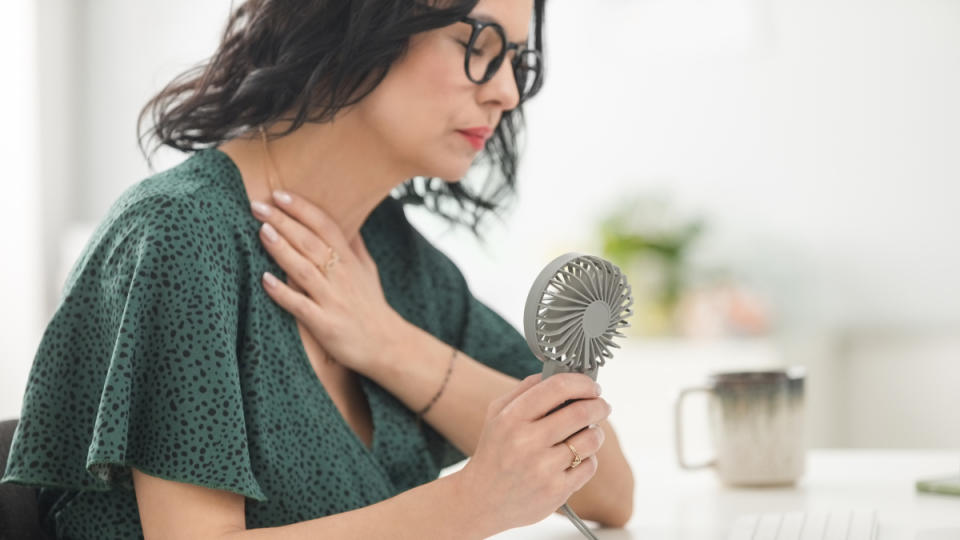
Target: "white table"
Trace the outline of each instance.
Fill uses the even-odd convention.
[[[876,510],[881,528],[881,538],[923,538],[916,533],[931,529],[952,528],[951,534],[935,538],[960,538],[960,497],[918,493],[914,486],[917,478],[946,475],[960,470],[960,451],[856,450],[811,450],[808,454],[807,471],[803,479],[793,488],[737,489],[724,487],[710,470],[692,472],[682,471],[675,465],[673,455],[665,450],[640,450],[627,453],[636,482],[633,516],[625,529],[599,529],[595,523],[587,522],[599,539],[643,539],[726,540],[733,523],[739,515],[754,513],[872,508]],[[526,539],[578,540],[585,537],[562,515],[553,515],[536,524],[504,532],[493,537],[499,539]]]
[[[915,531],[939,527],[955,527],[951,540],[960,540],[960,497],[916,493],[915,480],[960,472],[960,450],[809,450],[806,475],[794,488],[758,489],[735,489],[722,486],[710,470],[689,472],[678,469],[673,452],[673,402],[682,387],[700,385],[708,373],[718,370],[779,368],[786,360],[775,343],[765,340],[698,342],[671,340],[634,340],[625,344],[617,359],[601,370],[599,380],[614,411],[610,418],[635,476],[634,513],[626,529],[593,529],[599,539],[690,540],[726,540],[733,523],[741,515],[754,513],[837,510],[865,508],[876,509],[881,527],[881,540],[888,538],[915,539]],[[837,405],[831,398],[823,366],[808,371],[807,424],[819,442],[834,428],[823,421],[838,412]],[[712,451],[707,431],[705,401],[694,396],[687,404],[685,417],[687,458],[697,463],[709,457]],[[492,537],[499,539],[544,539],[577,540],[585,538],[563,515],[552,515],[535,525],[511,530]],[[463,462],[440,473],[448,474],[463,466]]]

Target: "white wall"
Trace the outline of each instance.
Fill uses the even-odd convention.
[[[137,117],[143,105],[176,75],[205,60],[214,52],[231,10],[231,0],[202,1],[176,0],[160,2],[132,2],[120,0],[82,0],[78,23],[83,33],[83,72],[78,81],[84,105],[79,111],[87,135],[78,141],[83,158],[78,169],[78,180],[85,186],[75,215],[76,219],[99,221],[117,195],[127,187],[151,173],[137,147],[136,130]],[[154,161],[158,171],[184,159],[182,154],[164,149]]]
[[[521,183],[521,199],[508,229],[500,231],[494,260],[487,265],[453,240],[446,245],[474,268],[477,283],[515,256],[526,270],[502,295],[492,282],[484,291],[518,320],[517,298],[529,281],[532,264],[570,246],[590,245],[584,232],[609,203],[637,188],[668,188],[683,206],[704,211],[713,220],[712,259],[730,264],[772,295],[788,326],[820,329],[851,325],[960,325],[960,250],[952,234],[960,228],[960,129],[960,3],[934,0],[807,0],[735,1],[653,0],[641,2],[593,2],[588,10],[579,2],[553,2],[549,7],[549,79],[543,94],[530,105],[530,146]],[[696,15],[707,7],[706,19],[744,30],[726,35]],[[741,15],[750,6],[753,16]]]
[[[0,237],[0,352],[0,418],[6,418],[10,411],[19,411],[23,388],[26,381],[34,346],[39,340],[43,322],[41,263],[41,203],[36,183],[38,175],[37,134],[34,121],[36,108],[35,93],[37,88],[34,58],[35,13],[29,0],[17,0],[5,3],[3,15],[0,19],[0,63],[3,67],[4,83],[0,87],[0,114],[4,119],[4,129],[0,131],[0,161],[3,165],[4,194],[3,209],[3,232]]]
[[[960,228],[960,214],[952,209],[960,194],[960,132],[960,48],[960,3],[934,0],[839,1],[745,0],[604,1],[589,4],[556,0],[548,8],[548,86],[529,108],[529,146],[520,183],[521,199],[506,226],[492,231],[491,261],[456,234],[443,245],[473,269],[475,286],[516,321],[521,292],[540,263],[563,249],[593,247],[587,232],[612,201],[637,188],[668,188],[686,207],[704,212],[713,221],[712,258],[741,270],[776,297],[777,306],[791,325],[823,327],[851,324],[960,324],[960,250],[952,249],[950,233]],[[83,137],[78,179],[85,187],[77,218],[97,220],[118,192],[147,173],[132,136],[136,114],[146,99],[175,74],[212,53],[230,4],[226,1],[196,3],[183,0],[158,4],[98,0],[83,2],[82,123],[89,136]],[[522,271],[505,289],[483,282],[486,275],[514,258]]]
[[[849,332],[840,343],[841,352],[836,381],[843,391],[838,393],[837,406],[833,413],[838,429],[837,445],[853,447],[939,447],[960,449],[960,368],[960,337],[957,333],[945,334],[933,330],[909,332],[886,329],[882,331],[863,331]],[[904,365],[910,373],[904,377]]]
[[[784,331],[822,341],[850,326],[960,329],[960,253],[949,234],[960,229],[960,213],[953,210],[960,195],[960,103],[960,4],[947,0],[606,0],[591,2],[552,0],[548,8],[548,84],[528,108],[529,144],[521,172],[519,201],[504,226],[491,229],[487,247],[479,247],[462,232],[444,233],[430,217],[413,211],[413,216],[460,265],[477,294],[518,325],[527,288],[543,263],[564,250],[597,251],[591,232],[595,220],[612,202],[637,189],[668,189],[683,207],[704,213],[712,222],[701,260],[729,266],[773,299]],[[43,147],[45,158],[62,156],[72,167],[57,174],[65,195],[44,205],[80,201],[66,209],[70,220],[97,221],[120,191],[150,173],[136,148],[135,121],[141,105],[173,76],[212,53],[230,6],[230,1],[144,3],[115,0],[40,1],[41,5],[75,9],[76,55],[75,95],[58,99],[76,114],[62,119],[71,134]],[[818,362],[835,365],[834,346],[827,344],[787,354],[794,358],[815,350]],[[50,259],[56,234],[46,235],[46,270],[73,262]],[[4,339],[17,339],[22,349],[33,349],[37,341],[4,330]],[[183,158],[167,152],[156,162],[161,169]],[[840,441],[834,428],[823,428],[824,440]],[[41,123],[50,137],[59,123]],[[939,369],[959,370],[958,364],[937,364]]]
[[[7,216],[5,221],[15,233],[0,237],[0,297],[3,307],[0,313],[0,418],[17,417],[29,368],[43,329],[56,306],[65,274],[91,230],[113,200],[127,186],[150,174],[136,147],[135,122],[140,107],[168,79],[212,52],[231,6],[229,0],[214,2],[131,2],[100,0],[15,0],[0,19],[0,33],[5,75],[0,97],[8,123],[0,143],[6,175]],[[183,158],[172,152],[159,152],[155,166],[160,170]]]

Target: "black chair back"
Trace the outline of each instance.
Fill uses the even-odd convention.
[[[40,529],[36,489],[2,482],[0,486],[0,540],[49,540],[48,536]],[[17,419],[0,421],[0,476],[5,469],[14,432],[18,423]]]

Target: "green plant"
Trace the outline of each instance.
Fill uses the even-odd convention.
[[[599,228],[604,256],[616,264],[628,275],[648,277],[637,281],[635,288],[640,287],[638,298],[647,298],[656,304],[655,309],[666,319],[670,319],[685,289],[687,272],[687,259],[692,247],[706,227],[702,219],[681,220],[669,203],[661,197],[645,196],[636,196],[623,203],[607,217],[601,220]]]

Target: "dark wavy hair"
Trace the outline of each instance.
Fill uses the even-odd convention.
[[[217,51],[207,60],[178,75],[143,107],[137,121],[138,145],[152,171],[151,156],[163,145],[191,153],[220,143],[280,119],[284,111],[297,111],[288,130],[274,136],[283,137],[307,122],[328,122],[339,110],[363,99],[384,79],[391,64],[406,52],[411,35],[453,24],[473,10],[479,0],[246,0],[231,13]],[[404,203],[422,205],[454,224],[466,225],[479,238],[478,225],[487,210],[496,214],[515,190],[519,154],[518,139],[525,126],[522,105],[505,113],[475,164],[488,168],[484,185],[475,190],[465,186],[463,180],[449,183],[439,178],[417,177],[409,179],[395,189],[392,195]],[[533,47],[543,52],[544,0],[534,0]],[[156,146],[147,154],[143,142],[145,135],[156,139]],[[145,134],[142,130],[144,118],[151,114],[153,125]]]

